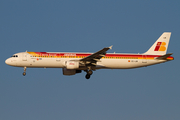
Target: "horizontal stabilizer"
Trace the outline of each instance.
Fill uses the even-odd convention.
[[[162,56],[156,58],[156,59],[161,60],[166,60],[169,56],[173,54],[174,53],[170,53],[166,54]]]

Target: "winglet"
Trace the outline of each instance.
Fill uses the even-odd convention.
[[[108,48],[111,49],[112,49],[113,45]]]

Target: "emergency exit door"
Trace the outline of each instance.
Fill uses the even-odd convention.
[[[147,56],[146,55],[142,55],[142,63],[147,63]]]

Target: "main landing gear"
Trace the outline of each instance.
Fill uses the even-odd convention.
[[[87,70],[86,73],[87,73],[85,77],[87,79],[91,78],[90,77],[93,73],[93,71],[91,70]]]
[[[28,67],[24,67],[23,77],[24,76],[26,75],[26,68]]]

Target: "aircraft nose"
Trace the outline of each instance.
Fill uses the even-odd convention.
[[[6,59],[5,63],[8,65],[10,65],[11,62],[9,58],[7,59]]]

